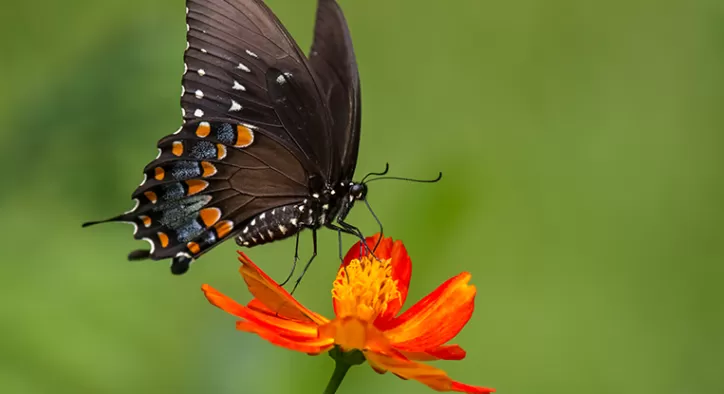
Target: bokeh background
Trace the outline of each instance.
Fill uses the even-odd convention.
[[[369,197],[388,234],[405,241],[414,261],[411,303],[460,271],[469,270],[478,289],[476,314],[456,340],[469,351],[465,361],[440,363],[456,380],[498,388],[500,393],[724,393],[724,27],[724,3],[718,0],[666,1],[636,0],[619,1],[527,0],[515,1],[341,0],[352,30],[363,81],[363,132],[358,177],[389,162],[394,176],[430,177],[442,170],[445,179],[435,186],[395,182],[373,184]],[[250,299],[237,273],[234,241],[218,247],[183,277],[170,276],[166,263],[126,262],[126,252],[146,244],[132,240],[130,227],[120,224],[81,229],[80,222],[112,216],[131,207],[129,196],[141,179],[141,168],[156,155],[155,141],[180,125],[179,93],[185,35],[183,0],[78,0],[4,3],[0,28],[0,150],[4,178],[0,204],[3,228],[0,274],[0,392],[19,393],[321,393],[334,366],[330,358],[295,354],[234,330],[234,319],[207,304],[198,287],[207,282],[242,301]],[[321,236],[321,253],[296,294],[306,305],[327,315],[332,314],[328,291],[336,270],[337,238],[331,231]],[[339,393],[430,393],[423,385],[376,374],[365,365],[352,370]],[[268,0],[303,48],[309,48],[316,3],[312,0]],[[250,256],[277,278],[284,278],[290,267],[295,241],[287,240],[249,251]],[[376,231],[374,221],[362,206],[350,218],[370,234]],[[305,234],[303,254],[309,255],[310,235]]]

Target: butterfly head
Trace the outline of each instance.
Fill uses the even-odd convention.
[[[362,183],[350,183],[348,194],[351,197],[355,200],[365,200],[368,190],[366,184]]]

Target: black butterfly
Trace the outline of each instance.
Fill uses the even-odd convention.
[[[159,140],[159,156],[144,168],[145,180],[132,195],[137,204],[132,210],[103,222],[129,222],[135,225],[134,237],[151,243],[151,251],[133,251],[128,259],[150,258],[155,260],[172,258],[171,270],[175,275],[186,272],[191,262],[227,238],[234,237],[239,245],[250,247],[295,235],[305,228],[312,229],[316,256],[316,230],[323,226],[363,238],[360,231],[344,221],[356,200],[364,199],[367,191],[365,184],[352,182],[357,159],[360,134],[360,80],[349,31],[341,10],[335,0],[319,0],[313,45],[308,59],[270,9],[260,0],[187,0],[187,48],[184,59],[183,91],[181,100],[184,124],[177,132]]]

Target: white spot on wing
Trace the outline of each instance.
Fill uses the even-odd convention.
[[[153,254],[155,249],[155,245],[151,239],[143,237],[145,238],[141,238],[149,243],[151,247],[150,254]]]
[[[281,85],[282,85],[287,82],[286,81],[285,77],[283,75],[279,75],[276,79],[276,82]]]
[[[248,232],[249,228],[248,226],[244,228],[243,233],[246,234]]]
[[[264,220],[265,218],[265,213],[263,213],[259,216],[260,220]]]
[[[200,109],[196,109],[194,113],[194,116],[198,117],[202,117],[204,116],[204,112]]]
[[[296,227],[298,222],[299,221],[295,218],[292,218],[290,221],[291,224]]]
[[[204,95],[203,91],[199,90],[196,90],[195,95],[195,96],[197,99],[201,99],[205,96]]]
[[[201,51],[203,53],[208,53],[208,51],[206,49],[202,48]]]
[[[204,69],[199,69],[197,72],[199,76],[204,76],[206,73]]]
[[[131,209],[125,212],[125,214],[127,214],[133,212],[139,207],[140,203],[141,202],[137,199],[133,199],[134,201],[134,207]]]
[[[186,63],[184,63],[184,74],[183,72],[184,76],[187,72],[188,70],[188,67]]]
[[[256,222],[254,218],[250,224],[252,226],[256,225]]]
[[[162,150],[160,148],[156,148],[158,149],[158,153],[156,157],[156,159],[160,158],[161,154],[162,154]],[[176,134],[175,132],[174,134]]]
[[[249,50],[244,51],[250,56],[255,57],[253,58],[258,58],[258,55],[253,52]]]
[[[282,234],[282,235],[286,234],[287,230],[287,229],[284,225],[280,224],[279,223],[278,227],[280,231]]]
[[[240,111],[242,108],[242,107],[239,103],[234,100],[231,100],[232,103],[230,108],[229,111],[234,112]]]
[[[240,62],[236,68],[246,72],[250,72],[251,71],[248,67],[241,63]]]
[[[147,174],[144,173],[142,182],[141,182],[139,186],[140,186],[144,185],[147,180]]]
[[[233,89],[236,90],[242,91],[246,91],[246,88],[241,84],[235,80],[234,82]]]

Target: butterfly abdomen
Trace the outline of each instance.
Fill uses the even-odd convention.
[[[236,240],[239,245],[249,247],[267,243],[277,240],[287,238],[298,233],[305,228],[313,227],[317,222],[314,218],[311,211],[305,203],[298,203],[286,205],[269,210],[260,214],[243,224],[242,229],[238,234]]]

